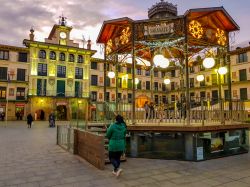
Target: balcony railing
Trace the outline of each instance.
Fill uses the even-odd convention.
[[[33,90],[29,90],[29,96],[39,96],[56,97],[73,97],[82,98],[89,97],[89,93],[87,92],[70,91],[60,92],[55,91],[57,90],[45,90],[41,91],[43,90],[31,89]]]

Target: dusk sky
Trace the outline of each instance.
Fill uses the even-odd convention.
[[[82,35],[84,35],[86,39],[91,38],[94,48],[99,49],[94,44],[102,24],[104,20],[114,19],[121,17],[129,17],[136,20],[141,19],[147,19],[147,11],[151,6],[161,0],[59,0],[0,0],[1,7],[0,16],[0,44],[22,46],[23,39],[28,38],[30,28],[33,27],[35,30],[35,40],[42,41],[47,38],[53,25],[58,23],[59,17],[63,14],[67,19],[68,26],[72,26],[71,38],[76,42],[80,42],[80,46],[82,46]],[[249,35],[250,31],[250,1],[248,0],[169,0],[170,3],[177,4],[178,10],[178,15],[183,15],[188,9],[195,8],[214,7],[223,6],[226,10],[240,27],[240,31],[235,33],[235,45],[243,42],[248,43],[250,39]]]

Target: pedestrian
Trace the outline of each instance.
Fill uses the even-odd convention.
[[[124,121],[122,116],[121,115],[117,115],[116,118],[116,122],[111,125],[107,130],[107,134],[106,135],[109,140],[109,144],[108,148],[109,154],[109,159],[114,168],[112,172],[116,177],[120,176],[122,169],[118,167],[120,167],[120,159],[122,155],[125,151],[126,141],[125,137],[126,135],[126,124]]]
[[[148,101],[146,101],[144,105],[144,109],[146,114],[146,119],[148,119],[149,115],[148,117],[149,112],[149,108]]]
[[[55,116],[52,112],[49,116],[49,127],[55,127]]]
[[[30,112],[27,117],[27,120],[28,128],[32,128],[31,127],[33,121],[33,118]]]
[[[150,112],[150,119],[153,119],[154,117],[155,111],[153,102],[150,102],[149,108]]]

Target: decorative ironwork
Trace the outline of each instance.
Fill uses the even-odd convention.
[[[121,44],[123,44],[123,45],[128,43],[130,39],[131,33],[130,29],[131,28],[127,27],[126,28],[122,30],[122,35],[120,37]]]
[[[189,31],[191,35],[195,38],[200,39],[202,36],[204,32],[204,31],[201,25],[198,21],[194,20],[190,22],[189,25]]]
[[[106,54],[110,54],[112,52],[112,48],[113,44],[112,39],[109,39],[106,46]]]
[[[55,78],[49,78],[49,81],[48,81],[51,86],[53,86],[55,83]]]
[[[219,45],[223,45],[223,47],[226,43],[227,39],[224,31],[218,28],[217,27],[216,38],[218,39],[217,42]]]
[[[73,85],[73,79],[72,78],[68,78],[67,81],[67,85],[70,87],[74,86]]]

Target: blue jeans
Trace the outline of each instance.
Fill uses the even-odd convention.
[[[115,173],[118,169],[120,165],[120,158],[123,153],[123,151],[116,151],[118,152],[109,151],[109,159],[114,168]]]

